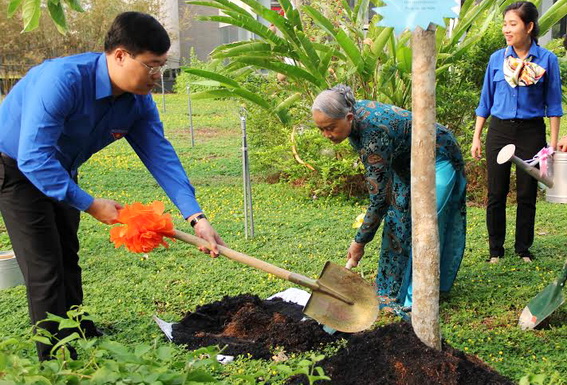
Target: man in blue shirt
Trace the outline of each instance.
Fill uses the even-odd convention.
[[[150,94],[160,77],[170,46],[170,40],[163,26],[150,15],[134,12],[126,12],[117,16],[106,36],[104,53],[87,53],[47,61],[32,69],[19,81],[0,106],[0,208],[18,262],[25,278],[31,321],[35,323],[45,318],[47,312],[63,316],[69,308],[82,303],[83,297],[78,253],[79,245],[77,234],[81,210],[106,224],[115,223],[121,204],[112,200],[94,197],[77,185],[77,169],[95,153],[116,140],[125,138],[173,202],[194,228],[196,235],[208,241],[211,248],[200,250],[218,256],[217,244],[225,244],[207,220],[196,200],[194,190],[170,142],[166,139],[156,106]],[[41,360],[50,359],[50,346],[38,343],[38,352]],[[100,334],[91,322],[85,322],[83,326],[88,336],[95,336]],[[56,325],[42,322],[43,327],[61,339]]]

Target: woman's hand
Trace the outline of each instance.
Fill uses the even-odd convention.
[[[486,118],[481,116],[477,116],[475,123],[475,130],[473,135],[473,139],[471,147],[471,154],[474,159],[479,160],[482,158],[482,145],[481,140],[483,127],[486,121]]]
[[[563,136],[558,142],[557,147],[558,150],[563,152],[567,152],[567,136]]]
[[[473,138],[473,141],[471,147],[471,154],[474,159],[479,160],[482,158],[482,146],[480,138]]]
[[[350,268],[358,266],[359,262],[362,258],[364,254],[364,250],[365,244],[363,243],[358,243],[354,240],[349,247],[348,251],[347,252],[347,268],[351,269]]]

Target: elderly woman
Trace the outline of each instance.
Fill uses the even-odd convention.
[[[411,310],[412,301],[410,179],[411,135],[411,112],[394,106],[366,100],[356,101],[349,87],[340,85],[317,95],[312,107],[313,119],[323,135],[334,143],[339,143],[348,138],[352,146],[357,152],[366,169],[365,175],[370,198],[370,203],[362,224],[348,250],[348,264],[356,266],[364,254],[365,245],[373,239],[383,219],[384,221],[380,256],[376,281],[378,294],[382,302],[381,307],[387,306],[398,313]],[[443,126],[437,124],[436,176],[437,205],[441,261],[440,291],[449,291],[456,277],[464,253],[466,224],[465,192],[466,184],[462,154],[452,134]]]

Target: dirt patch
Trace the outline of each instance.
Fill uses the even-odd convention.
[[[263,300],[253,295],[241,295],[233,297],[225,297],[220,301],[198,307],[194,312],[190,312],[178,323],[173,325],[172,336],[175,343],[187,345],[190,350],[203,346],[217,345],[224,349],[222,354],[231,355],[250,355],[254,358],[261,359],[270,359],[273,351],[276,347],[282,347],[287,352],[301,352],[316,349],[341,337],[328,335],[318,323],[312,320],[300,321],[304,317],[301,306],[277,299],[271,300]]]
[[[418,339],[409,323],[403,322],[388,325],[374,330],[352,335],[346,346],[338,351],[334,356],[327,358],[320,363],[326,373],[333,380],[315,382],[319,385],[327,384],[338,385],[364,384],[369,385],[387,384],[394,385],[431,385],[435,384],[446,385],[513,385],[512,381],[494,371],[479,359],[473,356],[465,354],[445,344],[444,343],[442,352],[429,348]],[[287,385],[309,384],[305,378],[298,377],[288,380]]]
[[[303,321],[302,307],[279,300],[263,300],[253,295],[240,295],[233,297],[225,297],[220,301],[198,307],[194,312],[189,312],[182,321],[173,325],[172,335],[174,343],[185,344],[190,349],[212,345],[226,346],[223,355],[249,355],[254,358],[270,359],[276,347],[281,347],[287,353],[317,350],[323,345],[341,338],[347,338],[347,344],[333,356],[327,358],[320,363],[326,374],[333,379],[329,382],[318,381],[317,385],[330,384],[334,385],[373,384],[412,385],[438,384],[447,385],[506,385],[514,383],[497,373],[477,358],[463,353],[445,344],[441,352],[429,348],[418,339],[409,323],[395,323],[369,331],[348,335],[341,333],[330,336],[313,320]],[[296,377],[287,381],[288,385],[308,384],[306,378]]]

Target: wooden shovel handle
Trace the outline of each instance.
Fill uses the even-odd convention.
[[[274,275],[281,278],[315,290],[319,290],[319,285],[317,281],[296,273],[294,273],[266,262],[231,249],[224,246],[218,245],[219,253],[230,259],[247,265],[252,267]],[[175,230],[174,238],[184,242],[192,244],[198,247],[209,247],[209,242],[196,236],[177,230]]]

